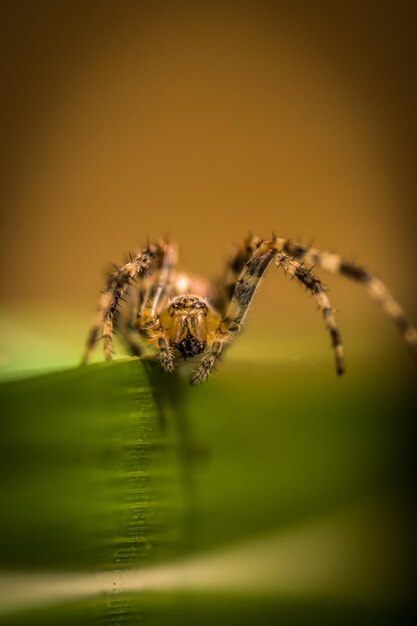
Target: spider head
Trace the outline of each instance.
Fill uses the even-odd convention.
[[[184,359],[191,358],[203,352],[207,344],[207,323],[208,307],[205,300],[197,296],[187,296],[178,296],[172,300],[163,321],[163,325],[169,337],[170,345],[178,350]]]

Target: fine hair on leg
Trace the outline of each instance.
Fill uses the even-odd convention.
[[[417,331],[407,318],[404,311],[400,305],[394,298],[384,283],[358,264],[345,260],[337,254],[312,248],[308,248],[293,240],[280,238],[275,241],[277,249],[300,262],[315,266],[331,273],[341,275],[364,285],[371,297],[378,303],[389,319],[391,319],[409,347],[415,359],[417,359]]]
[[[124,296],[131,281],[137,278],[143,278],[147,273],[151,272],[156,260],[156,250],[154,246],[150,246],[139,253],[127,263],[109,274],[105,289],[100,298],[96,316],[87,338],[82,358],[82,364],[87,362],[97,341],[100,331],[104,340],[104,352],[106,359],[111,359],[113,350],[112,349],[113,317],[120,303]]]

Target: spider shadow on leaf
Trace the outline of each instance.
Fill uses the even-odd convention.
[[[184,534],[188,546],[192,545],[193,530],[198,522],[199,511],[198,492],[195,481],[195,474],[197,467],[210,461],[211,451],[206,442],[197,441],[192,428],[193,420],[189,414],[188,403],[188,395],[196,389],[191,387],[181,371],[169,374],[161,368],[159,361],[151,357],[142,357],[141,361],[145,367],[149,377],[156,413],[156,426],[161,447],[165,449],[168,456],[172,454],[178,469],[178,475],[184,506],[183,522],[184,526]]]

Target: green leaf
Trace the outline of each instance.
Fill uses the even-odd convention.
[[[5,612],[4,623],[90,623],[93,617],[127,625],[145,617],[148,623],[212,623],[227,614],[230,623],[270,622],[279,618],[286,623],[300,623],[301,606],[321,623],[334,623],[336,613],[370,622],[365,606],[372,606],[372,615],[391,616],[409,605],[409,582],[406,575],[407,555],[398,537],[407,537],[410,478],[409,416],[415,409],[412,368],[353,364],[347,377],[339,381],[324,366],[234,361],[232,357],[208,384],[193,388],[182,375],[165,376],[151,361],[123,360],[1,384],[2,428],[0,443],[0,550],[3,578],[0,611]]]

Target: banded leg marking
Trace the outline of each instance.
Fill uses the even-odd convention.
[[[207,379],[209,375],[220,355],[222,349],[224,345],[225,341],[224,337],[219,337],[214,340],[209,349],[204,355],[195,371],[193,373],[191,377],[191,382],[194,386],[203,382]]]
[[[265,272],[276,255],[275,249],[265,242],[255,251],[250,259],[244,266],[236,283],[232,298],[222,322],[222,323],[229,331],[234,324],[236,331],[244,319],[247,313],[256,291],[259,286]]]
[[[313,296],[317,302],[325,323],[326,328],[331,336],[331,340],[335,355],[336,367],[336,371],[338,375],[342,375],[345,371],[344,360],[344,351],[340,334],[331,304],[320,279],[297,261],[289,257],[285,254],[281,253],[276,257],[276,263],[292,276],[296,278]]]
[[[224,276],[221,282],[222,290],[225,297],[221,307],[221,312],[223,315],[228,304],[229,304],[235,290],[236,284],[245,265],[251,258],[256,250],[262,242],[260,238],[249,233],[249,234],[238,247],[234,255],[227,262]]]
[[[141,278],[151,269],[155,257],[154,250],[151,248],[141,252],[130,261],[109,275],[106,285],[106,288],[99,301],[97,314],[87,338],[84,351],[82,357],[82,363],[87,363],[97,341],[100,332],[101,330],[104,341],[104,352],[106,359],[111,359],[113,350],[112,349],[113,318],[121,300],[127,291],[130,281],[138,277]]]
[[[167,338],[163,335],[159,335],[157,339],[158,351],[159,358],[162,366],[164,370],[168,373],[173,373],[175,366],[175,361],[173,356],[173,352],[169,345]]]
[[[391,294],[383,282],[371,274],[361,266],[343,259],[336,254],[312,248],[307,248],[298,243],[288,239],[277,239],[276,244],[277,248],[298,261],[314,265],[331,273],[341,275],[364,285],[372,298],[378,303],[389,319],[391,319],[410,348],[415,359],[417,359],[417,331],[407,318],[403,309]]]

